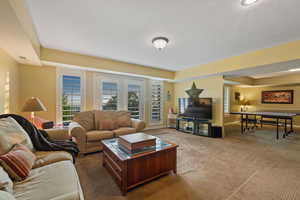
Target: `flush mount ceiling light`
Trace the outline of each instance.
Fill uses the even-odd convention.
[[[152,43],[155,48],[159,50],[160,50],[164,49],[167,45],[169,41],[168,38],[164,37],[155,37],[154,39],[153,37]]]
[[[300,68],[295,68],[297,69],[291,69],[288,71],[293,72],[300,71]]]
[[[244,6],[250,5],[253,4],[259,0],[241,0],[241,4]]]

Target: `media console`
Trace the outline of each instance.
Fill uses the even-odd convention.
[[[187,133],[195,134],[196,135],[209,137],[218,138],[222,137],[222,127],[216,126],[212,126],[212,124],[210,120],[204,120],[192,118],[185,117],[181,117],[176,119],[176,130]]]

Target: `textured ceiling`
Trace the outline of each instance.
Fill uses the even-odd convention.
[[[142,0],[111,0],[107,1],[101,0],[53,0],[49,1],[33,0],[27,0],[28,6],[38,33],[39,39],[44,47],[113,59],[138,64],[176,71],[189,67],[194,66],[256,50],[273,46],[291,41],[300,39],[300,24],[299,15],[300,1],[294,0],[259,0],[256,4],[245,7],[240,5],[240,0],[155,0],[150,1]],[[152,38],[157,36],[167,36],[170,41],[169,46],[163,51],[157,51],[151,45]]]

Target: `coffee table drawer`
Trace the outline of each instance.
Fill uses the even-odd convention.
[[[110,167],[111,167],[115,174],[121,177],[122,173],[122,169],[121,166],[120,166],[115,162],[117,161],[114,161],[106,151],[102,152],[104,153],[104,162],[108,164],[109,166]]]

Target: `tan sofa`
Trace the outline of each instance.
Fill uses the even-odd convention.
[[[93,111],[88,111],[77,113],[69,126],[69,134],[73,137],[75,137],[81,154],[98,151],[102,150],[101,140],[116,137],[122,135],[134,133],[142,131],[145,127],[145,122],[135,119],[130,119],[130,113],[126,111],[111,111],[91,110]],[[108,127],[105,125],[105,121],[111,122]]]
[[[73,161],[71,154],[64,151],[33,151],[37,158],[29,176],[24,181],[18,182],[13,182],[12,186],[12,191],[13,197],[8,199],[25,200],[48,200],[52,199],[63,200],[84,200],[83,194],[79,180]],[[59,134],[56,130],[50,130],[52,131],[47,131],[50,137],[56,139],[70,139],[68,133],[62,134],[61,130]],[[7,152],[10,150],[7,145],[0,145],[1,151],[2,153]],[[2,170],[4,170],[0,165],[0,178],[6,178],[2,175],[6,173]],[[9,184],[12,183],[11,179],[7,176]]]

